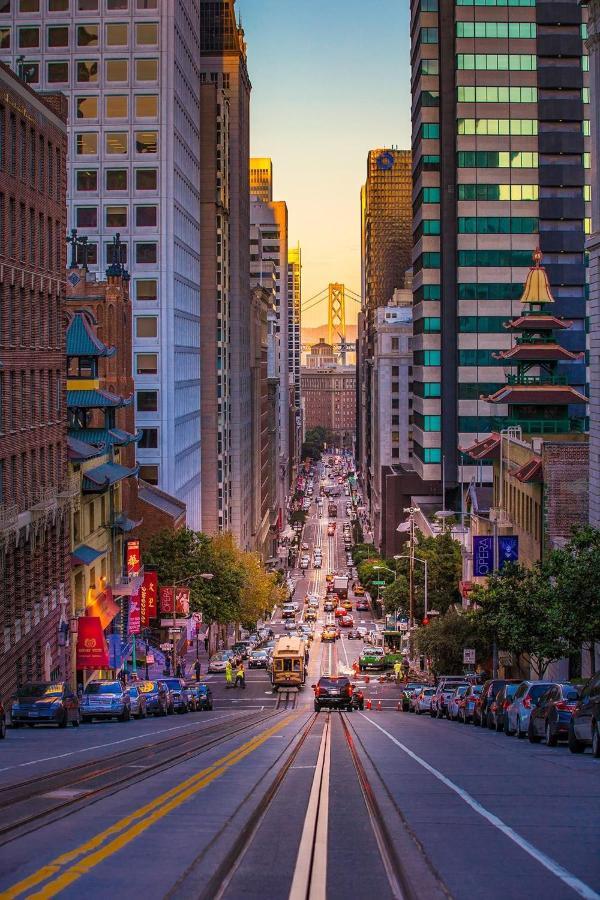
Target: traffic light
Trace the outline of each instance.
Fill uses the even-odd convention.
[[[425,617],[424,619],[423,617],[422,624],[425,626],[429,624],[430,620],[428,617]]]

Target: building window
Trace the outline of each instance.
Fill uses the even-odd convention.
[[[87,264],[92,266],[96,266],[98,262],[98,247],[97,243],[89,243],[88,241],[86,258]],[[83,248],[79,245],[77,245],[77,265],[83,265],[84,259],[84,255]]]
[[[139,316],[135,318],[136,330],[136,338],[156,338],[158,335],[158,317],[154,316]]]
[[[126,263],[128,258],[128,245],[125,243],[121,243],[118,255],[116,252],[115,244],[111,242],[110,244],[106,244],[106,260],[109,265],[121,263]]]
[[[18,29],[18,46],[23,49],[38,48],[40,44],[39,29],[38,27],[27,26]]]
[[[98,134],[95,132],[84,132],[76,134],[76,151],[77,155],[97,155],[98,151]]]
[[[139,469],[139,478],[149,484],[158,485],[159,477],[159,465],[141,465]]]
[[[80,97],[76,98],[76,119],[98,119],[98,96],[92,96],[90,97]]]
[[[98,25],[88,24],[77,26],[77,46],[98,46]]]
[[[77,7],[79,11],[89,12],[98,10],[98,0],[77,0]]]
[[[69,79],[69,66],[68,62],[49,62],[47,65],[47,81],[52,84],[57,83],[68,83]]]
[[[158,449],[158,428],[145,428],[142,433],[142,436],[138,444],[138,448],[143,449]]]
[[[135,296],[137,301],[142,302],[155,302],[158,298],[158,283],[156,279],[137,279],[135,283]]]
[[[128,0],[106,0],[106,4],[107,11],[111,11],[128,10]]]
[[[496,135],[529,136],[538,134],[538,119],[494,119],[480,118],[476,119],[468,118],[457,118],[457,135]]]
[[[69,0],[48,0],[48,8],[49,12],[67,12],[69,9]]]
[[[75,173],[75,188],[79,191],[98,191],[98,172],[94,169],[78,169]]]
[[[97,207],[76,207],[76,224],[78,228],[97,228]]]
[[[98,80],[98,62],[95,60],[79,60],[77,63],[77,81],[83,83],[87,82],[92,83],[96,83]]]
[[[158,0],[136,0],[136,8],[139,10],[152,10],[157,9]]]
[[[126,46],[128,42],[128,25],[125,23],[111,23],[106,25],[106,42],[107,46]]]
[[[136,190],[150,190],[154,191],[157,190],[158,173],[157,169],[135,169],[135,184]]]
[[[106,191],[126,191],[128,182],[128,173],[126,169],[115,169],[106,171]]]
[[[142,154],[157,154],[157,145],[158,133],[155,131],[139,131],[135,133],[136,147],[136,152]]]
[[[137,206],[135,210],[136,227],[156,227],[157,223],[157,206]]]
[[[128,149],[128,136],[127,132],[106,132],[105,139],[106,153],[110,155],[122,155],[127,153]]]
[[[137,82],[156,82],[158,79],[158,59],[137,58],[135,61],[135,77]]]
[[[158,374],[158,354],[154,353],[138,353],[136,356],[136,375],[154,375]]]
[[[158,42],[158,27],[157,23],[136,23],[136,45],[156,45]]]
[[[10,49],[11,28],[0,28],[0,49]]]
[[[128,60],[124,59],[112,59],[106,61],[105,65],[106,77],[106,82],[126,82],[128,78]]]
[[[135,248],[135,262],[139,264],[155,264],[157,261],[157,243],[153,242],[152,243],[147,242],[143,243],[136,243]]]
[[[158,391],[141,391],[137,391],[136,396],[136,407],[138,412],[158,412]]]
[[[127,95],[110,95],[105,98],[105,114],[108,119],[115,118],[127,119],[128,111],[128,99]]]
[[[158,95],[135,95],[135,114],[136,118],[151,118],[156,119],[158,116]]]
[[[107,227],[114,228],[127,228],[127,206],[107,206],[105,213],[105,222]]]

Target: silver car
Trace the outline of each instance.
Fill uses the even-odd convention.
[[[131,715],[135,718],[141,719],[147,717],[146,704],[146,697],[145,695],[136,684],[131,684],[128,688],[130,699],[130,703]]]
[[[411,702],[413,706],[415,713],[419,715],[430,710],[431,703],[431,699],[435,691],[435,687],[429,687],[421,690]]]
[[[83,723],[91,721],[95,718],[117,718],[120,722],[129,721],[131,714],[131,700],[129,692],[119,681],[101,680],[95,680],[89,682],[84,690],[80,706],[81,716]]]
[[[504,731],[507,736],[516,734],[518,738],[524,739],[527,734],[531,709],[536,706],[541,696],[556,683],[552,681],[535,681],[525,680],[520,684],[504,717]]]
[[[447,714],[449,719],[453,721],[458,721],[458,716],[459,710],[458,701],[464,696],[469,686],[467,683],[457,686],[453,693],[449,697],[447,705]]]

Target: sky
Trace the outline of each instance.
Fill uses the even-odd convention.
[[[410,49],[408,0],[236,0],[248,44],[248,66],[253,87],[251,103],[251,154],[272,157],[274,172],[274,198],[288,203],[290,247],[301,243],[303,262],[303,301],[309,300],[332,282],[341,282],[360,295],[360,188],[365,179],[368,150],[388,146],[410,148]],[[306,312],[302,324],[317,325],[327,321],[327,305]],[[346,314],[348,322],[355,322],[359,305],[346,301]]]

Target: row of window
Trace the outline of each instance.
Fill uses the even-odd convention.
[[[441,382],[413,382],[413,393],[417,396],[427,399],[433,399],[441,397]]]
[[[457,200],[470,201],[474,200],[489,201],[534,201],[539,199],[539,186],[535,184],[501,184],[472,183],[468,184],[458,184]]]
[[[424,415],[415,411],[413,414],[413,418],[414,424],[424,432],[437,432],[441,431],[441,415]]]
[[[456,68],[460,70],[468,70],[517,71],[535,71],[537,67],[537,58],[535,54],[456,54]]]
[[[535,7],[536,0],[456,0],[456,6],[469,6],[514,7]]]
[[[0,193],[0,244],[2,254],[9,258],[18,259],[32,267],[36,266],[41,269],[60,271],[63,266],[63,245],[64,235],[62,222],[45,216],[32,207],[28,207],[23,203],[17,203],[13,197],[6,198],[4,193]]]
[[[440,234],[440,219],[425,220],[421,220],[414,232],[414,238],[415,242],[424,236],[436,236]]]
[[[465,267],[530,267],[532,258],[532,250],[512,250],[502,249],[500,250],[459,250],[457,254],[457,265]]]
[[[416,442],[413,443],[413,452],[416,457],[426,464],[438,464],[442,462],[442,452],[441,448],[423,448]]]
[[[107,23],[104,27],[104,46],[109,47],[127,47],[129,43],[129,23],[121,22],[119,23]],[[17,27],[17,48],[23,50],[40,49],[42,38],[42,28],[32,25]],[[80,47],[99,47],[101,38],[100,24],[89,24],[75,26],[75,46]],[[135,32],[134,39],[136,46],[151,46],[155,47],[158,43],[158,23],[139,22],[134,25]],[[70,46],[69,24],[47,26],[46,33],[46,47],[51,49]],[[10,34],[8,38],[10,45]]]
[[[22,510],[35,501],[39,487],[57,487],[63,483],[64,475],[64,463],[61,444],[49,444],[21,452],[19,456],[13,454],[10,459],[0,460],[0,503],[15,504]],[[42,546],[42,554],[51,558],[53,542],[45,541]],[[61,543],[57,541],[55,544],[57,556]],[[63,570],[57,564],[57,571]],[[8,554],[9,561],[12,554]]]
[[[52,294],[43,294],[5,283],[0,301],[0,345],[6,349],[27,348],[41,350],[60,347],[62,342],[62,322],[60,312],[60,299]]]
[[[129,95],[104,95],[104,119],[129,119]],[[133,99],[134,103],[134,118],[158,119],[158,95],[136,94]],[[96,95],[83,97],[76,97],[74,101],[76,119],[99,119],[99,97]]]
[[[456,38],[501,38],[531,39],[536,37],[536,24],[532,22],[493,22],[489,21],[485,22],[461,21],[456,23]]]
[[[466,283],[457,284],[458,301],[486,301],[491,300],[510,301],[519,299],[522,293],[522,285],[518,283],[503,282],[499,283],[490,283],[482,282]],[[426,284],[416,289],[414,293],[415,304],[425,301],[441,301],[441,286],[437,284]],[[531,253],[528,258],[531,260]],[[473,330],[481,330],[477,328]]]
[[[126,192],[129,188],[129,170],[124,168],[105,170],[104,185],[106,191],[113,191]],[[156,191],[158,187],[158,169],[134,168],[133,173],[135,191]],[[77,169],[75,173],[75,189],[80,192],[97,192],[99,188],[99,171],[95,169]]]
[[[537,217],[472,216],[474,217],[458,217],[458,234],[533,234],[539,230],[539,221]]]
[[[0,104],[0,168],[23,181],[28,181],[32,187],[49,199],[61,200],[61,182],[60,175],[62,163],[61,149],[45,139],[44,135],[37,133],[34,127],[29,126],[12,111],[8,115],[4,106]]]
[[[32,425],[46,425],[58,421],[62,415],[63,389],[63,378],[60,370],[44,369],[19,370],[21,371],[0,372],[0,435],[26,429],[30,429]]]
[[[129,79],[129,60],[125,59],[105,60],[104,69],[104,81],[108,83],[127,83]],[[158,60],[151,58],[136,58],[134,62],[134,75],[136,81],[142,83],[158,81]],[[47,83],[52,84],[68,84],[70,80],[70,62],[65,60],[47,61]],[[87,60],[80,60],[75,63],[76,69],[76,79],[78,83],[99,83],[99,70],[97,61]],[[28,61],[26,65],[25,80],[32,84],[38,84],[40,80],[40,63],[35,61]],[[0,47],[4,46],[2,40],[3,32],[9,30],[0,28]]]
[[[91,12],[98,11],[100,6],[99,0],[46,0],[45,7],[43,0],[0,0],[0,14],[8,14],[13,10],[23,14],[36,13],[46,10],[51,13],[56,12],[64,13],[70,11]],[[104,9],[108,12],[127,11],[131,5],[129,0],[104,0]],[[130,0],[136,10],[158,10],[158,0]]]
[[[538,95],[537,87],[521,86],[480,86],[458,85],[457,90],[457,102],[464,102],[522,103],[537,103]]]
[[[499,135],[526,136],[538,134],[538,119],[522,119],[512,118],[508,119],[468,118],[457,118],[457,135]]]
[[[106,131],[104,135],[104,150],[107,155],[126,155],[129,151],[129,131]],[[140,154],[156,154],[158,150],[158,132],[145,130],[134,132],[134,152]],[[81,156],[90,156],[98,154],[98,142],[99,136],[98,132],[81,132],[76,134],[76,155]]]
[[[139,265],[155,265],[158,261],[158,244],[154,242],[144,241],[134,243],[134,262]],[[116,254],[114,243],[105,243],[105,254],[106,264],[120,263],[127,264],[129,255],[127,243],[121,243]],[[85,250],[85,261],[89,266],[99,266],[98,251],[98,242],[88,241]],[[77,251],[77,263],[82,265],[84,258],[84,249],[78,244]],[[139,299],[154,300],[156,296],[137,298]]]
[[[537,168],[539,164],[539,157],[537,152],[527,151],[457,151],[457,168]]]
[[[115,228],[126,229],[128,225],[128,206],[107,206],[104,210],[104,223],[107,228]],[[134,221],[136,227],[157,227],[158,221],[158,206],[140,205],[134,207]],[[94,229],[98,228],[98,207],[75,207],[75,223],[77,228]]]

